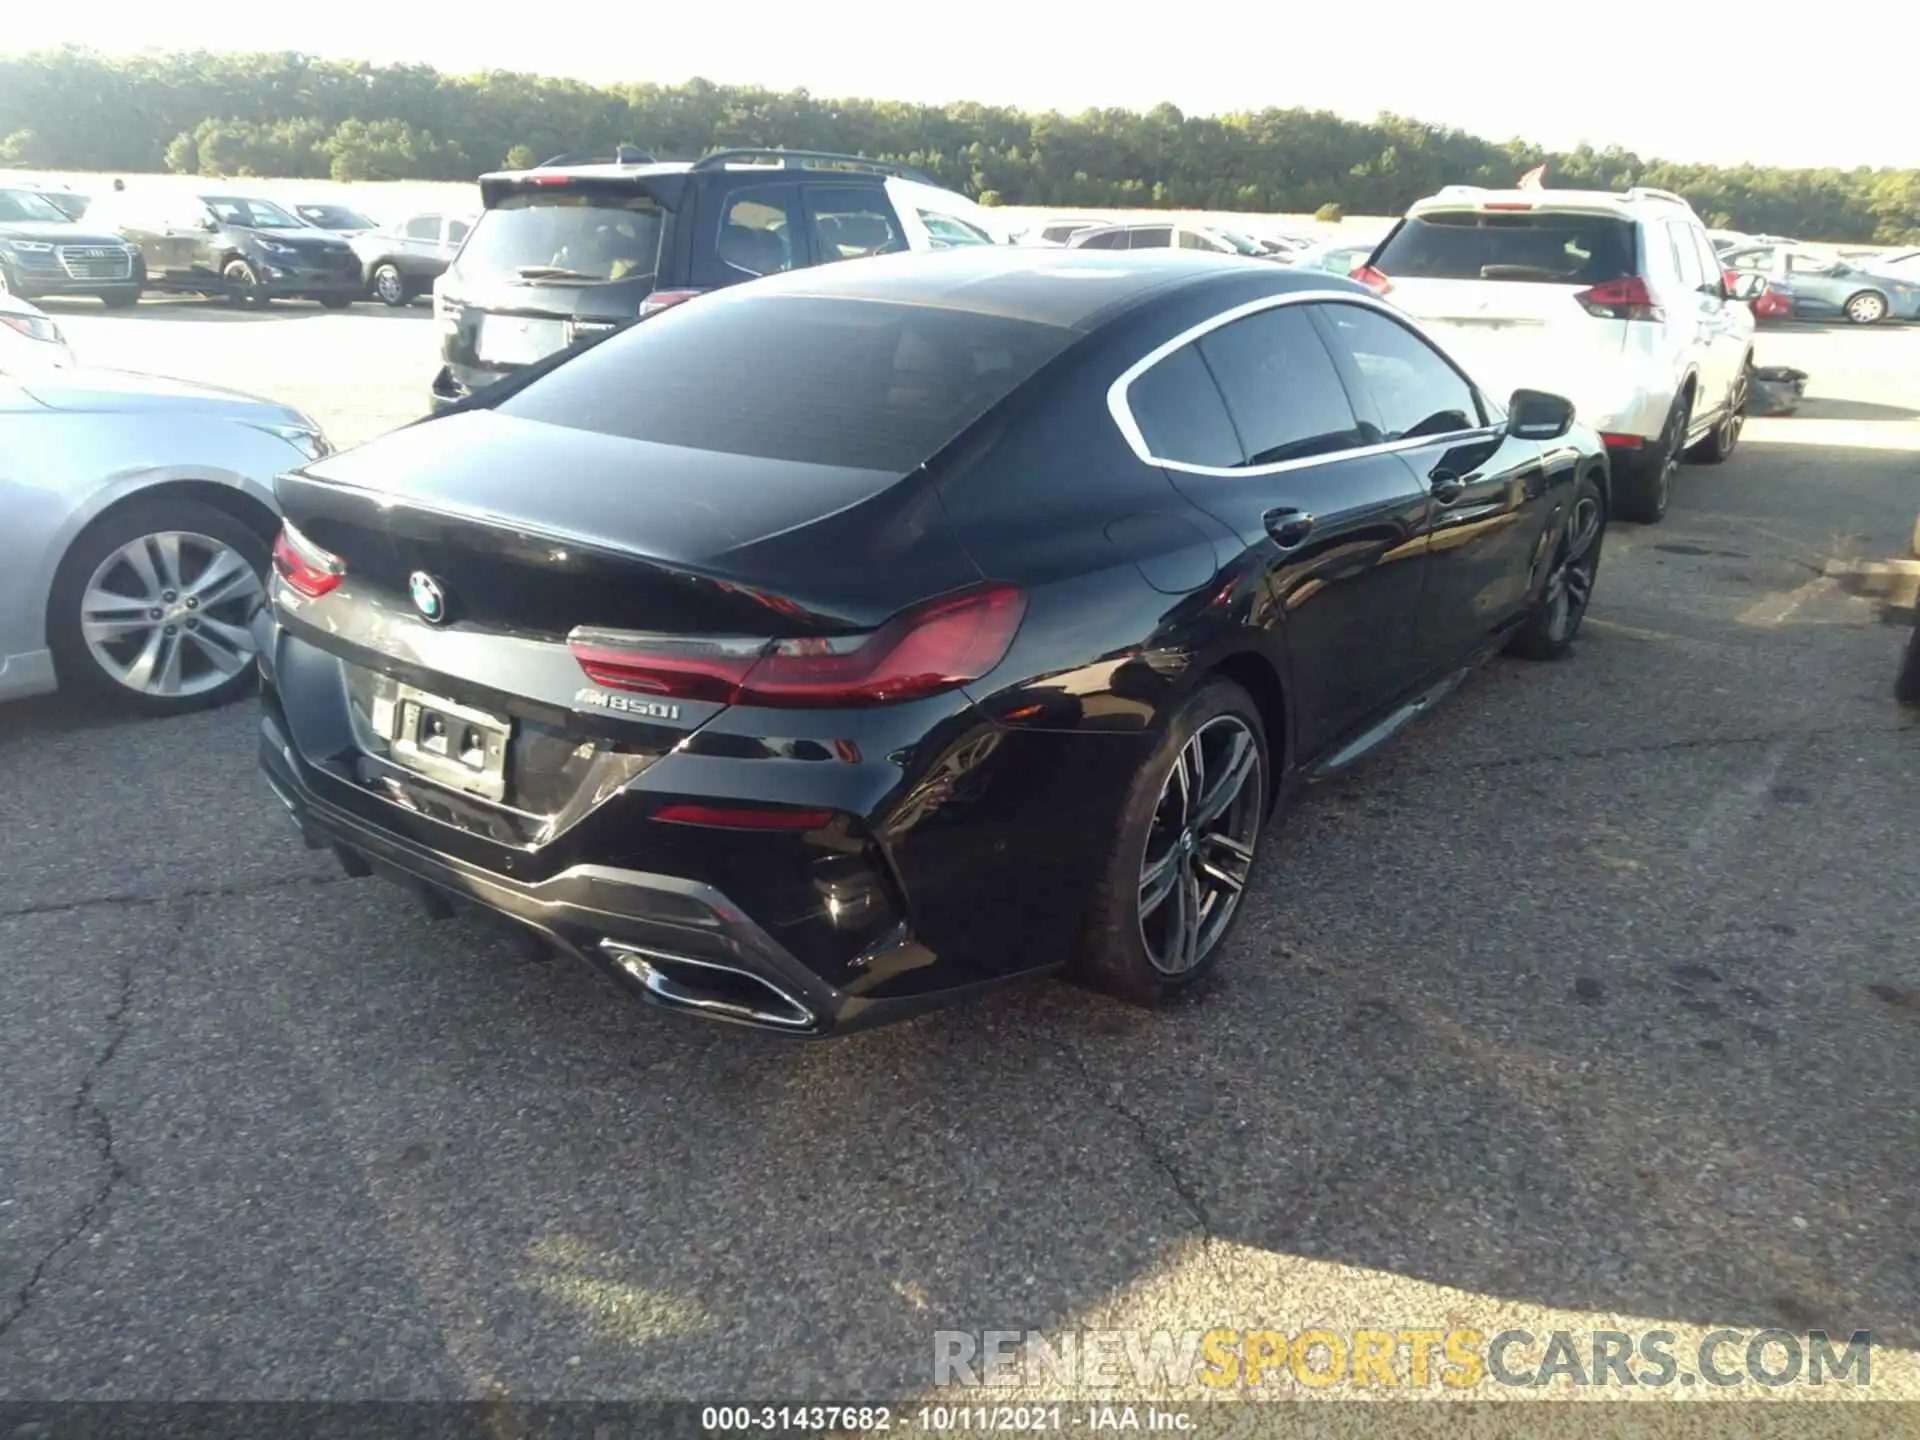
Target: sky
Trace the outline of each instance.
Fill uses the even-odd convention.
[[[1778,34],[1706,0],[1610,0],[1606,7],[1513,0],[1448,5],[1402,0],[1292,12],[1272,4],[1124,4],[1117,0],[974,0],[929,4],[730,4],[556,5],[549,25],[480,22],[485,9],[335,0],[325,6],[176,7],[101,0],[83,7],[14,5],[0,31],[0,50],[16,52],[66,42],[118,52],[145,48],[299,50],[334,57],[431,64],[446,72],[512,68],[597,82],[708,80],[932,103],[967,99],[1039,110],[1111,106],[1144,109],[1165,100],[1192,114],[1296,105],[1365,120],[1384,110],[1502,140],[1518,136],[1554,148],[1616,144],[1646,157],[1725,164],[1920,166],[1920,135],[1910,95],[1891,73],[1864,76],[1849,64],[1787,66],[1771,42]],[[1795,16],[1794,33],[1809,39],[1805,17]],[[1835,31],[1856,25],[1840,10]]]

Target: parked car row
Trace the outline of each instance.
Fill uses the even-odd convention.
[[[146,292],[199,294],[256,307],[280,299],[307,299],[337,310],[364,298],[399,307],[426,293],[453,257],[471,224],[469,216],[421,214],[384,228],[348,206],[318,203],[287,206],[225,187],[197,192],[114,192],[87,205],[84,220],[75,220],[53,202],[57,193],[24,186],[0,187],[0,290],[24,297],[94,296],[110,307],[132,306]]]

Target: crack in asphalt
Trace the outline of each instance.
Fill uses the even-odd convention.
[[[1214,1249],[1215,1235],[1209,1211],[1199,1190],[1183,1173],[1172,1150],[1162,1143],[1149,1121],[1124,1103],[1119,1083],[1104,1084],[1098,1079],[1077,1046],[1063,1039],[1061,1048],[1090,1091],[1101,1106],[1127,1123],[1135,1135],[1138,1149],[1152,1167],[1162,1175],[1191,1219],[1197,1232],[1202,1253],[1209,1265],[1219,1274],[1219,1261]]]
[[[170,903],[239,898],[286,889],[317,888],[345,883],[352,878],[343,873],[334,875],[308,875],[274,878],[236,885],[189,887],[153,894],[135,892],[113,893],[64,901],[39,902],[0,910],[0,920],[45,915],[67,914],[95,908],[164,906]]]
[[[108,1039],[80,1081],[69,1107],[69,1122],[75,1130],[90,1134],[97,1150],[101,1174],[92,1194],[79,1208],[70,1224],[38,1259],[0,1318],[1,1338],[30,1310],[39,1287],[57,1261],[88,1235],[127,1172],[117,1150],[111,1115],[96,1094],[97,1086],[131,1032],[135,958],[129,954],[118,966],[113,1004],[108,1015]],[[182,950],[193,919],[192,899],[182,895],[178,900],[163,961]]]

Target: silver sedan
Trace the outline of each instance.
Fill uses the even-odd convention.
[[[260,598],[278,523],[272,493],[274,475],[320,457],[329,448],[317,424],[292,407],[204,386],[117,371],[67,368],[0,374],[0,635],[0,701],[66,687],[152,714],[169,714],[224,702],[253,685],[253,648],[246,621]]]

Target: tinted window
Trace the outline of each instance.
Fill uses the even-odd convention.
[[[792,268],[795,262],[788,204],[792,196],[791,187],[755,187],[734,192],[729,198],[721,222],[717,243],[718,257],[734,271],[756,276],[777,273]]]
[[[429,241],[437,241],[440,235],[441,225],[440,217],[433,215],[422,215],[409,219],[404,228],[404,233],[408,238]]]
[[[63,223],[67,218],[64,212],[34,192],[22,190],[0,190],[0,222]]]
[[[1472,386],[1420,336],[1381,313],[1356,305],[1326,304],[1321,312],[1332,324],[1339,341],[1353,357],[1380,415],[1384,441],[1476,429],[1482,422]]]
[[[1072,342],[1078,331],[999,316],[897,303],[783,295],[753,296],[749,290],[723,291],[666,311],[586,351],[499,403],[501,413],[600,433],[698,449],[905,473],[925,460]]]
[[[1170,248],[1172,244],[1172,230],[1170,226],[1136,228],[1129,232],[1128,249],[1161,248]]]
[[[1178,233],[1178,248],[1217,252],[1229,252],[1231,248],[1223,242],[1215,240],[1201,232],[1183,229]]]
[[[1717,296],[1724,291],[1723,268],[1701,229],[1688,225],[1687,230],[1701,263],[1703,275],[1702,289]]]
[[[902,251],[907,247],[883,190],[852,187],[808,187],[807,204],[812,228],[816,264]]]
[[[1084,239],[1076,236],[1074,242],[1076,248],[1119,249],[1124,247],[1127,232],[1115,230],[1087,234]]]
[[[1239,467],[1245,456],[1221,395],[1197,349],[1190,344],[1173,353],[1134,380],[1127,393],[1127,402],[1150,455],[1158,459],[1221,468]]]
[[[655,271],[662,230],[662,213],[646,198],[576,190],[507,196],[479,218],[459,259],[461,273],[540,279],[545,271],[557,279],[600,281],[649,277]]]
[[[923,209],[917,211],[918,217],[927,231],[932,248],[939,249],[965,245],[992,244],[994,239],[984,230],[952,216]]]
[[[453,220],[448,222],[447,233],[447,242],[451,245],[457,245],[464,240],[471,227],[469,223],[461,220]]]
[[[1510,213],[1438,213],[1408,220],[1389,238],[1373,264],[1389,276],[1411,278],[1472,279],[1591,285],[1636,274],[1635,228],[1631,222],[1609,217],[1546,212]]]
[[[1282,306],[1238,320],[1202,338],[1198,346],[1223,395],[1249,465],[1261,465],[1329,453],[1366,443],[1332,360],[1306,312],[1300,306]]]

